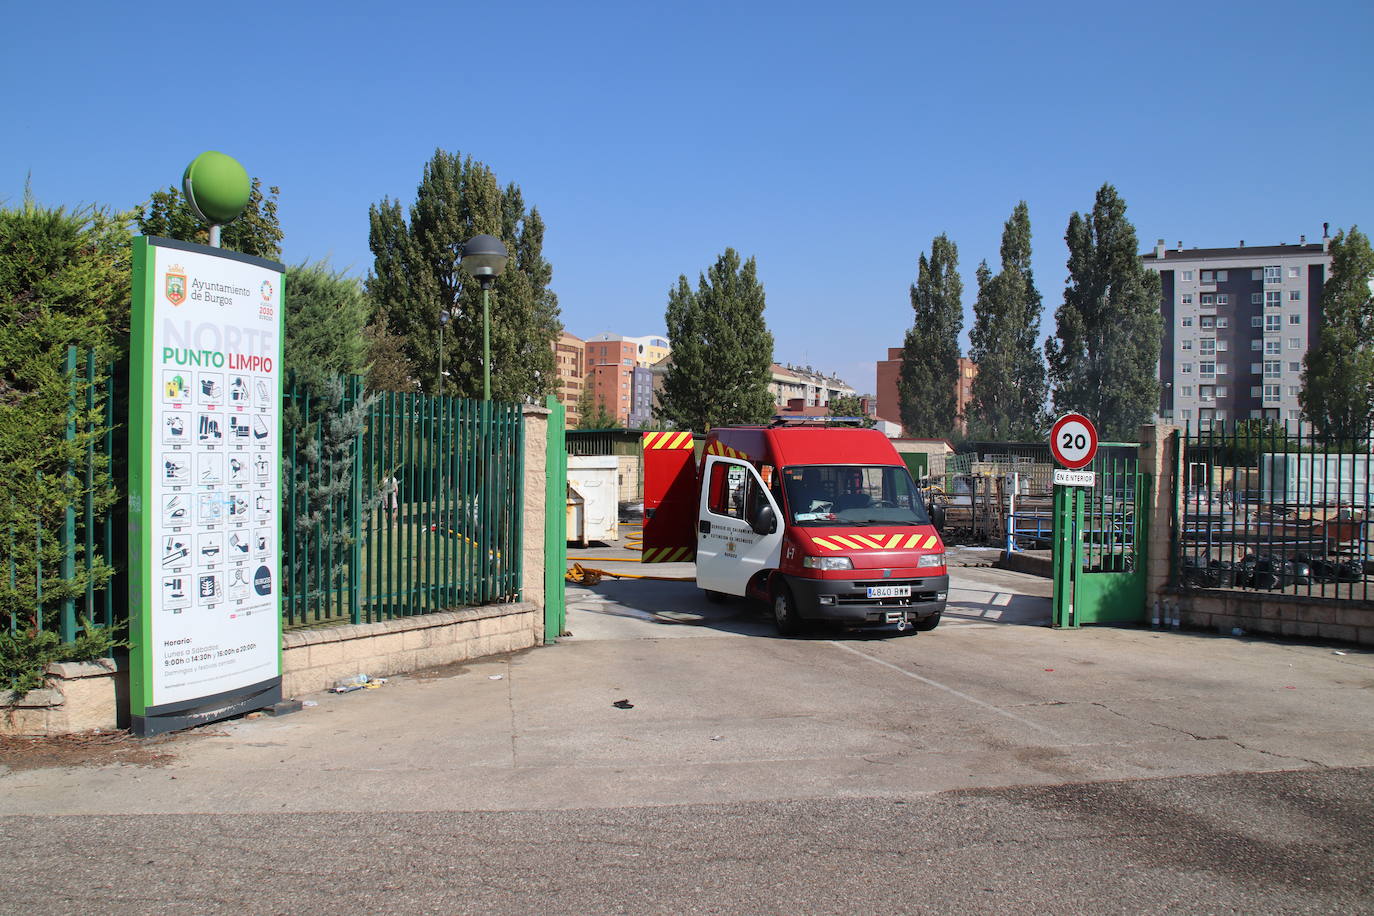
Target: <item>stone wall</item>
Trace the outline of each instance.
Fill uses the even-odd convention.
[[[1164,600],[1177,604],[1182,625],[1190,628],[1210,630],[1229,635],[1236,627],[1248,633],[1300,638],[1324,639],[1374,646],[1374,603],[1341,601],[1286,595],[1272,595],[1250,592],[1165,588],[1163,592]]]
[[[385,677],[426,668],[532,647],[542,640],[543,609],[529,602],[467,608],[382,622],[286,632],[283,638],[283,696],[288,698],[328,689],[338,680],[362,674],[372,677]]]
[[[118,727],[118,698],[127,682],[126,673],[119,671],[114,659],[102,659],[88,663],[53,663],[46,667],[48,686],[25,694],[0,693],[0,734],[19,735],[49,735],[112,730]]]

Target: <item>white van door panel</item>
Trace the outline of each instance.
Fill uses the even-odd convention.
[[[780,559],[784,525],[780,508],[754,468],[747,462],[721,456],[708,456],[703,476],[699,505],[697,545],[697,580],[699,587],[731,595],[744,596],[749,581],[759,570],[776,568]],[[757,508],[761,503],[770,506],[777,521],[776,530],[767,534],[757,534],[749,525],[748,514],[751,503]]]

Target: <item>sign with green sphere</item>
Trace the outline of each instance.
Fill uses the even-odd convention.
[[[186,198],[192,208],[203,221],[212,225],[225,225],[239,216],[249,201],[251,185],[247,172],[237,160],[221,152],[207,151],[196,157],[187,167],[183,176],[183,187]]]

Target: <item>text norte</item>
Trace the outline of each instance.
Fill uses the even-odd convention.
[[[273,365],[272,357],[261,355],[275,350],[276,336],[264,330],[206,323],[165,320],[163,324],[163,342],[161,362],[185,366],[207,366],[217,368],[227,368],[271,373]]]

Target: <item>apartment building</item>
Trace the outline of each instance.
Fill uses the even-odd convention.
[[[898,385],[900,376],[903,348],[888,348],[888,359],[876,362],[877,403],[876,408],[878,418],[901,425],[899,390]],[[965,416],[972,400],[972,383],[977,374],[977,364],[968,357],[958,357],[958,375],[955,385],[957,421],[956,426],[959,432],[966,432]]]
[[[774,397],[775,406],[782,408],[800,400],[800,407],[826,407],[832,399],[844,396],[850,397],[857,396],[857,391],[837,376],[827,375],[809,367],[772,364],[769,388]]]
[[[575,428],[580,420],[579,403],[583,387],[583,380],[585,373],[585,341],[565,330],[553,343],[557,384],[556,395],[566,410],[566,424],[568,428]]]
[[[586,385],[592,388],[595,398],[617,422],[630,428],[638,428],[651,421],[654,399],[654,375],[650,368],[665,361],[671,351],[667,339],[658,336],[633,337],[604,333],[587,339],[584,349]]]
[[[1320,335],[1322,286],[1330,269],[1329,239],[1309,244],[1303,236],[1298,244],[1225,248],[1167,248],[1160,239],[1152,252],[1141,255],[1143,265],[1160,274],[1164,328],[1160,362],[1161,397],[1158,412],[1163,419],[1205,430],[1218,421],[1264,419],[1287,422],[1300,420],[1299,396],[1303,357]]]

